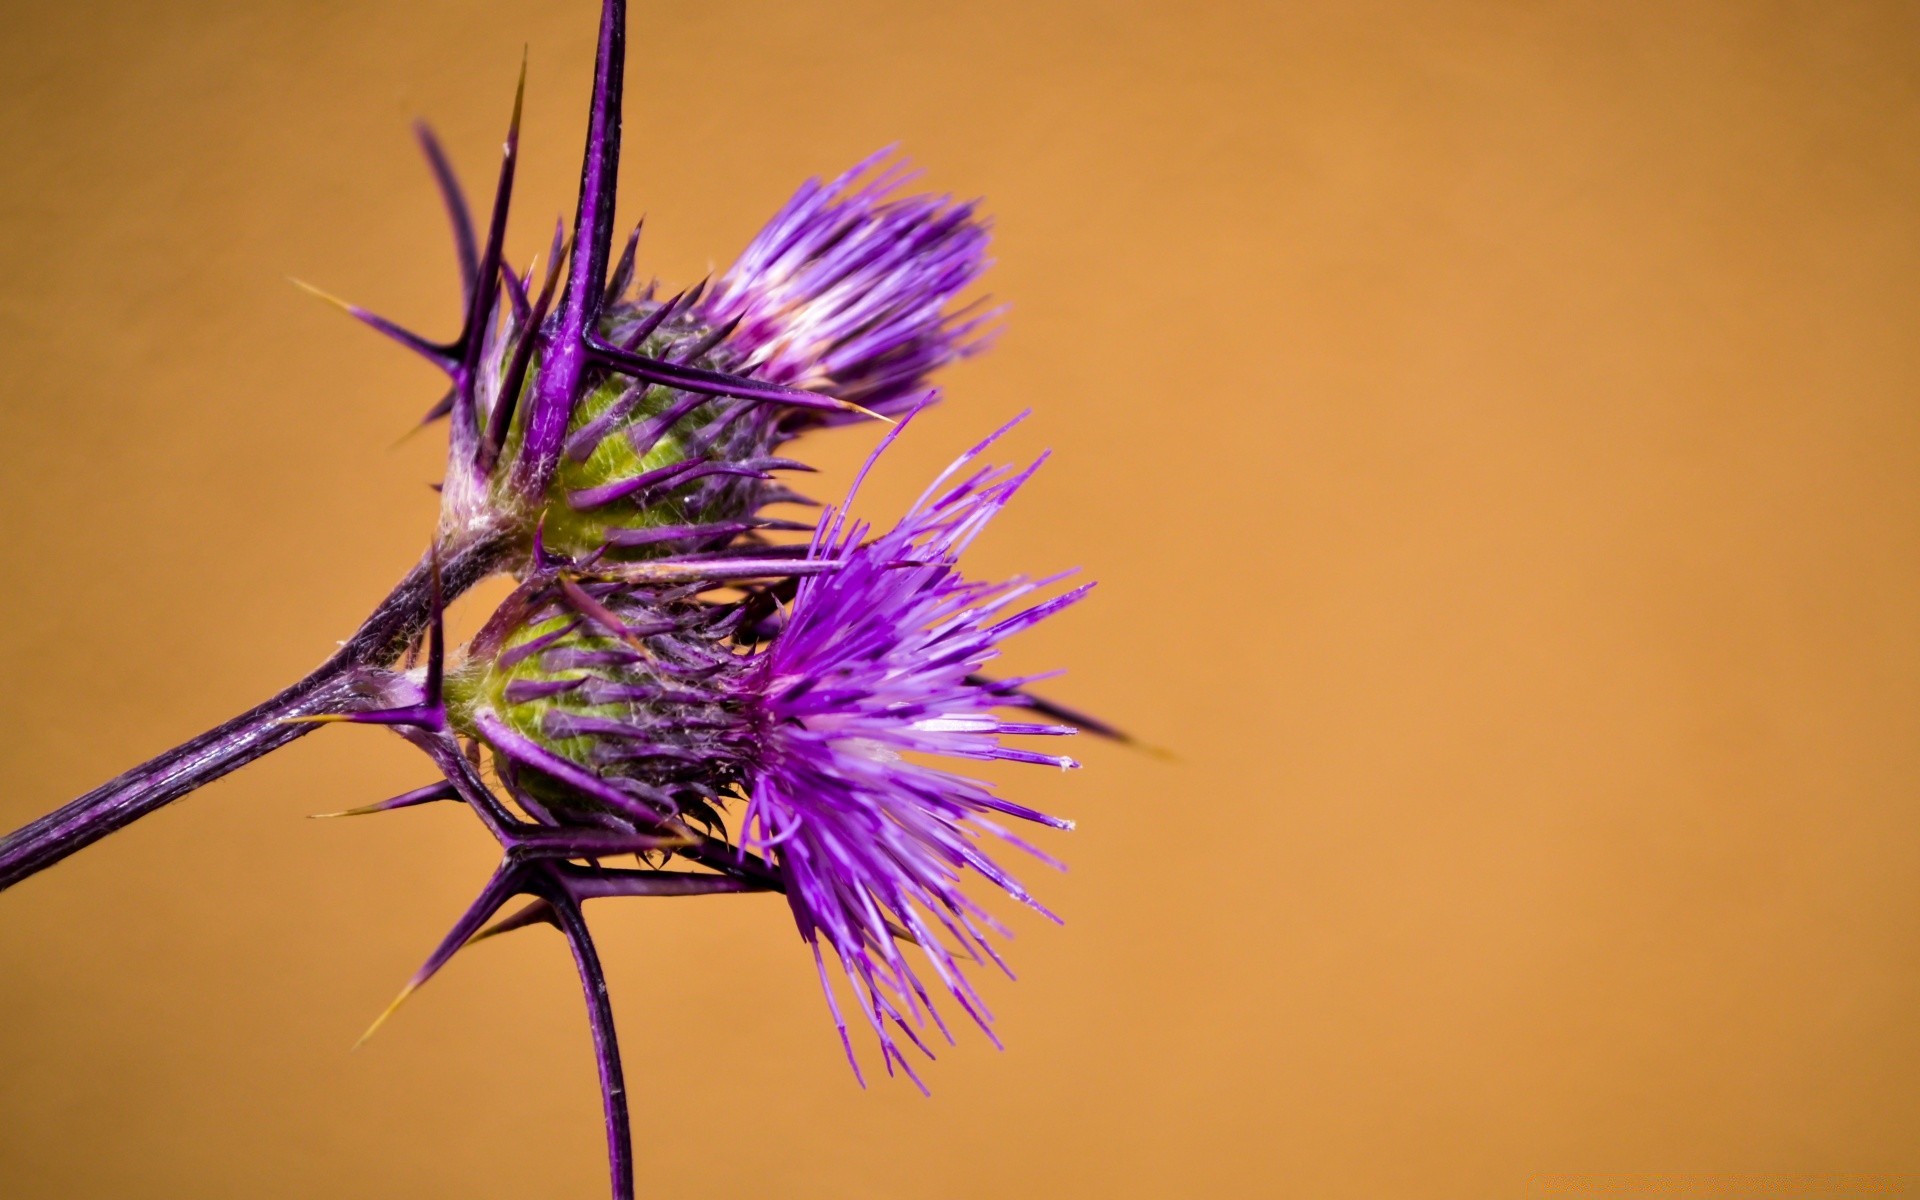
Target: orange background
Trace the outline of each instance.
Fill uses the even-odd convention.
[[[885,516],[973,437],[1031,403],[1017,449],[1058,453],[977,554],[983,573],[1081,564],[1103,584],[1089,604],[1025,639],[1017,666],[1072,665],[1057,691],[1177,751],[1178,763],[1083,743],[1084,772],[1005,771],[1019,797],[1080,819],[1066,876],[1027,872],[1067,927],[1020,922],[1017,984],[987,980],[1006,1053],[969,1034],[930,1069],[931,1101],[901,1083],[854,1087],[780,901],[757,896],[596,906],[634,1086],[643,1194],[660,1197],[1495,1197],[1551,1194],[1571,1176],[1624,1196],[1635,1178],[1713,1194],[1850,1195],[1920,1177],[1920,304],[1920,9],[1894,4],[791,4],[718,1],[634,13],[622,214],[650,216],[643,264],[676,284],[725,264],[794,185],[897,138],[938,188],[985,195],[998,222],[992,292],[1015,305],[1003,344],[948,376],[950,403],[905,442],[868,499]],[[416,557],[433,518],[439,435],[388,448],[438,394],[432,372],[285,285],[294,274],[440,334],[456,323],[453,260],[406,122],[431,116],[475,191],[486,190],[523,42],[532,55],[515,259],[524,263],[572,201],[594,22],[591,2],[11,3],[0,43],[0,365],[7,583],[0,634],[0,819],[10,828],[262,697],[315,664]],[[533,931],[467,953],[358,1054],[347,1049],[479,886],[493,859],[485,833],[451,807],[324,825],[300,819],[425,782],[425,761],[376,731],[326,730],[0,897],[0,1194],[26,1197],[600,1197],[606,1184],[579,992],[559,939]],[[802,443],[834,495],[873,435],[856,429]]]

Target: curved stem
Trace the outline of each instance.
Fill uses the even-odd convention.
[[[287,722],[289,718],[339,712],[353,706],[362,669],[390,665],[427,628],[434,606],[431,554],[408,574],[341,648],[305,678],[221,725],[164,752],[0,840],[0,890],[4,890],[166,804],[314,730],[316,724]],[[502,536],[475,539],[441,564],[442,586],[448,596],[459,594],[499,568],[506,542]]]
[[[548,880],[539,890],[549,905],[572,950],[585,996],[602,1092],[613,1200],[634,1200],[632,1139],[622,1067],[605,975],[578,903],[558,880]]]

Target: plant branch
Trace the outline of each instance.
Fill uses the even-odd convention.
[[[312,731],[317,725],[287,719],[344,711],[354,705],[363,670],[393,664],[428,626],[433,604],[432,564],[430,555],[413,568],[342,647],[305,678],[227,722],[162,753],[0,840],[0,891],[11,886],[167,804]],[[477,539],[449,556],[440,566],[445,595],[456,596],[501,567],[507,546],[504,536]]]

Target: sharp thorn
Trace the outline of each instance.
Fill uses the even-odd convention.
[[[516,912],[494,923],[476,934],[467,942],[467,946],[519,929],[539,924],[546,924],[559,928],[559,923],[550,904],[544,900],[535,900]]]
[[[452,166],[436,135],[425,121],[415,121],[415,133],[437,184],[451,224],[464,293],[469,301],[476,281],[478,259],[471,212]]]
[[[451,372],[456,365],[450,349],[432,342],[360,306],[351,303],[295,277],[288,277],[290,282],[307,293],[340,310],[376,331],[427,359],[443,370]]]
[[[350,1048],[356,1051],[368,1041],[397,1010],[419,987],[419,982],[409,981],[395,998],[375,1019]]]

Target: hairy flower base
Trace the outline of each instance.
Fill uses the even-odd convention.
[[[472,648],[470,660],[449,682],[452,729],[490,747],[498,774],[523,806],[550,819],[607,823],[629,819],[691,818],[713,828],[720,821],[714,802],[737,783],[753,737],[738,689],[745,661],[727,640],[745,614],[741,605],[701,602],[691,586],[663,589],[566,578],[523,588]],[[536,745],[619,793],[614,803],[556,780],[514,750]]]
[[[524,504],[507,479],[495,479],[482,504],[491,512],[515,512],[525,536],[538,532],[547,551],[562,558],[638,559],[694,553],[752,540],[764,529],[793,529],[793,523],[757,516],[764,505],[804,499],[773,482],[775,471],[809,470],[804,464],[775,456],[773,450],[795,432],[792,407],[763,400],[685,391],[598,370],[586,376],[544,494],[532,505]],[[737,358],[723,344],[728,331],[702,322],[685,294],[660,303],[644,292],[636,301],[609,307],[600,318],[602,337],[661,361],[717,370]],[[530,315],[502,345],[502,357],[511,358],[523,342],[539,340]],[[510,425],[502,458],[514,461],[523,449],[524,425]],[[502,398],[483,394],[483,417],[491,414]],[[511,363],[501,364],[501,379],[512,377]],[[524,415],[530,407],[521,402],[513,410]]]

